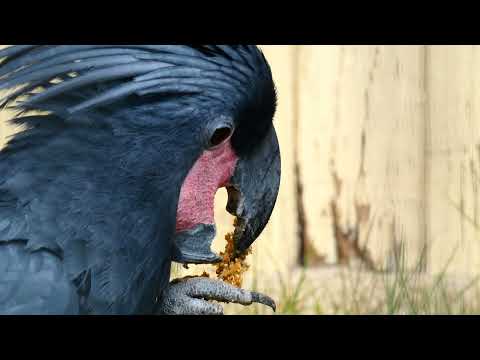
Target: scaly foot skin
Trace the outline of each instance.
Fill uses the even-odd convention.
[[[243,305],[250,305],[254,303],[259,303],[271,307],[275,312],[276,308],[275,302],[270,297],[256,292],[252,292],[238,288],[224,282],[203,277],[194,277],[190,278],[178,279],[171,282],[160,298],[159,313],[167,315],[223,315],[223,308],[220,304],[209,302],[211,300],[227,303],[235,303]]]

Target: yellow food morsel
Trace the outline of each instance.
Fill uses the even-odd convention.
[[[217,277],[223,281],[239,288],[242,286],[243,278],[243,274],[250,268],[246,261],[247,256],[253,252],[250,247],[246,252],[235,258],[234,257],[234,251],[235,247],[234,240],[234,232],[225,234],[225,239],[227,243],[224,251],[219,254],[223,261],[215,264]],[[202,275],[188,276],[184,278],[205,277],[210,277],[208,273],[204,271]],[[234,227],[240,225],[236,217],[234,223]],[[188,264],[183,266],[188,270]]]
[[[249,265],[246,264],[246,257],[251,253],[251,249],[249,249],[243,254],[236,258],[233,258],[234,248],[234,233],[229,233],[224,237],[227,242],[225,247],[225,251],[220,253],[222,260],[220,263],[216,264],[216,273],[219,278],[228,283],[237,287],[241,287],[243,280],[243,274],[249,269]],[[235,227],[239,225],[237,218],[235,218],[234,223]]]

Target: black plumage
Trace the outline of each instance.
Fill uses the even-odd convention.
[[[175,218],[180,188],[189,170],[206,146],[205,129],[222,117],[232,118],[237,127],[232,142],[238,154],[247,156],[268,133],[275,110],[276,98],[271,72],[263,55],[256,46],[190,45],[21,45],[0,50],[0,90],[9,90],[3,99],[2,106],[13,108],[18,113],[12,122],[26,128],[11,139],[0,153],[0,268],[6,269],[0,276],[0,313],[48,313],[121,314],[153,312],[156,298],[169,280],[172,242],[175,230]]]

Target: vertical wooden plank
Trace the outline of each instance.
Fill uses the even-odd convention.
[[[274,121],[281,149],[282,161],[282,176],[278,200],[270,221],[265,230],[253,246],[253,254],[248,261],[251,265],[251,269],[246,275],[244,287],[249,289],[253,286],[264,287],[278,273],[286,273],[296,266],[298,252],[297,229],[296,225],[297,215],[295,193],[293,148],[294,140],[294,97],[292,93],[295,78],[294,59],[296,48],[292,46],[260,46],[271,66],[279,97],[277,114]],[[215,217],[217,228],[217,237],[212,247],[217,252],[223,250],[225,243],[223,239],[224,235],[233,229],[233,218],[225,210],[227,199],[226,191],[221,189],[216,196]],[[176,275],[198,274],[204,271],[211,272],[213,266],[193,266],[187,271],[176,267]]]
[[[431,272],[443,271],[453,254],[454,255],[447,271],[463,274],[476,274],[480,271],[479,200],[478,187],[480,183],[479,172],[480,112],[480,46],[433,46],[428,48],[428,90],[429,96],[428,119],[429,130],[428,135],[428,210],[427,214],[428,222],[427,234],[431,249],[430,256]]]
[[[299,153],[304,193],[303,200],[306,211],[306,234],[318,253],[326,256],[327,262],[345,261],[355,254],[369,263],[370,258],[377,266],[386,267],[401,243],[405,246],[410,265],[415,263],[424,245],[424,53],[424,48],[420,46],[308,46],[301,48],[299,62]],[[351,246],[357,237],[359,247]],[[364,247],[369,250],[365,254],[361,251]],[[337,251],[339,243],[344,251]]]

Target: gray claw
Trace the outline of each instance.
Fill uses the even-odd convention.
[[[276,312],[276,303],[269,297],[257,292],[252,292],[238,288],[219,280],[199,277],[188,277],[181,279],[173,280],[161,296],[160,301],[159,312],[165,314],[207,314],[216,315],[223,314],[223,309],[221,305],[208,302],[211,300],[227,303],[235,303],[245,305],[250,305],[254,303],[259,303],[268,306]]]
[[[256,292],[251,292],[252,300],[252,302],[259,303],[270,307],[275,313],[276,311],[276,305],[275,301],[266,295]]]

